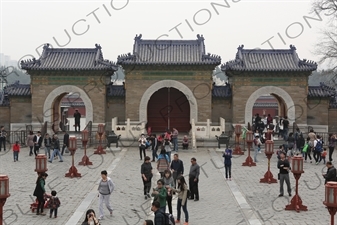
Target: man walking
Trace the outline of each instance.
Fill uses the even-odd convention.
[[[60,150],[60,143],[57,135],[55,134],[54,134],[52,142],[53,142],[53,148],[54,150],[52,155],[49,161],[48,162],[52,163],[53,160],[56,155],[58,155],[60,157],[60,161],[58,162],[63,162],[62,155],[61,157]]]
[[[34,144],[34,153],[36,157],[37,155],[39,150],[42,144],[42,139],[40,130],[39,132],[38,130],[37,135],[35,135],[33,140]]]
[[[278,162],[277,166],[279,170],[280,180],[280,192],[279,197],[282,197],[284,194],[284,188],[283,190],[284,181],[285,181],[287,185],[287,190],[290,197],[291,195],[291,190],[290,181],[289,177],[290,165],[289,161],[285,158],[285,154],[286,153],[282,152],[280,154],[280,159]]]
[[[77,132],[77,128],[78,126],[78,131],[80,131],[80,121],[81,115],[78,111],[78,109],[76,109],[74,114],[75,126],[75,132]]]
[[[178,151],[178,135],[179,133],[177,129],[175,128],[173,128],[172,137],[171,135],[173,146],[173,151]]]
[[[174,153],[174,158],[172,162],[171,161],[171,165],[170,167],[173,173],[174,187],[176,188],[177,185],[176,184],[177,178],[183,175],[184,171],[183,161],[179,159],[179,157],[177,153],[175,155]]]
[[[63,145],[61,153],[62,156],[64,153],[64,149],[69,147],[69,135],[66,130],[64,133],[63,141]]]
[[[2,146],[4,147],[4,151],[6,151],[6,140],[7,132],[5,130],[4,126],[1,126],[0,131],[0,152],[2,148]]]
[[[198,186],[200,171],[200,166],[197,164],[196,159],[197,158],[193,158],[195,157],[191,158],[191,163],[189,175],[189,180],[190,194],[190,198],[188,199],[194,199],[194,201],[199,201],[199,195]]]
[[[288,138],[289,122],[288,118],[289,117],[285,116],[282,123],[283,123],[283,135],[284,135],[283,137],[286,142]]]
[[[157,225],[165,225],[165,220],[164,211],[163,213],[160,209],[160,203],[158,201],[154,201],[152,204],[151,211],[155,212],[154,213],[154,224]]]
[[[155,162],[155,158],[158,158],[157,152],[158,150],[158,140],[155,134],[150,135],[152,136],[151,138],[151,142],[152,158],[152,162]]]
[[[326,164],[326,166],[328,169],[327,168],[327,172],[326,174],[322,174],[325,180],[325,184],[330,181],[336,181],[336,169],[329,160]]]

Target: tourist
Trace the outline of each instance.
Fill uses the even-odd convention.
[[[168,128],[164,135],[164,140],[167,139],[170,141],[171,141],[171,139],[172,135],[170,130]]]
[[[267,125],[269,128],[269,125],[273,123],[273,119],[270,114],[268,114],[267,119]]]
[[[148,156],[146,156],[144,162],[141,166],[141,173],[143,184],[144,189],[143,187],[144,192],[145,200],[148,198],[152,198],[151,197],[149,193],[151,188],[151,182],[153,175],[152,169],[153,169],[151,164],[150,161],[150,157]]]
[[[226,149],[224,153],[223,151],[224,162],[226,178],[227,181],[229,179],[231,182],[231,168],[232,160],[231,162],[232,154],[232,150],[230,149]]]
[[[152,204],[151,211],[155,212],[154,213],[154,224],[157,225],[166,225],[166,221],[165,216],[161,210],[160,211],[161,206],[160,208],[160,203],[158,201],[154,201]]]
[[[285,155],[282,151],[280,154],[280,160],[278,161],[277,168],[279,169],[280,187],[280,192],[279,197],[283,196],[284,194],[284,188],[283,190],[284,181],[286,182],[288,194],[291,196],[291,190],[290,181],[289,177],[290,165],[289,161],[285,158]]]
[[[63,141],[63,145],[61,153],[62,157],[63,156],[65,148],[67,148],[68,150],[69,144],[69,135],[66,130],[64,133]]]
[[[3,145],[4,151],[6,151],[6,139],[7,133],[3,125],[2,127],[1,125],[0,130],[0,153]]]
[[[316,134],[315,134],[313,129],[310,129],[310,132],[308,134],[309,140],[310,138],[309,145],[311,149],[311,152],[315,151],[314,150],[314,143],[316,139],[317,139]]]
[[[317,166],[321,160],[321,154],[323,150],[323,141],[322,141],[320,136],[318,135],[317,134],[317,138],[314,142],[314,151],[313,156],[315,160],[316,164]]]
[[[99,183],[98,189],[97,189],[99,193],[99,214],[100,214],[99,218],[101,221],[104,217],[104,214],[103,203],[105,203],[105,205],[109,211],[110,212],[110,216],[112,216],[113,212],[113,209],[110,204],[110,197],[112,193],[114,190],[115,186],[113,182],[110,177],[107,176],[107,172],[108,171],[105,170],[101,171],[101,179]]]
[[[145,220],[143,224],[144,225],[153,225],[153,221],[151,220]]]
[[[48,158],[49,160],[50,158],[50,151],[52,143],[52,140],[48,133],[46,133],[44,140],[45,150],[45,154]]]
[[[283,139],[286,141],[288,137],[289,123],[288,117],[286,116],[285,116],[282,123],[283,123]]]
[[[284,130],[283,123],[283,119],[281,116],[278,124],[279,129],[278,130],[278,139],[281,135],[282,139],[284,136]]]
[[[164,144],[164,148],[168,157],[169,161],[170,164],[171,161],[171,157],[172,147],[172,143],[168,140],[170,139],[165,139]]]
[[[289,136],[287,138],[287,157],[289,162],[291,161],[291,157],[295,154],[293,154],[293,149],[295,145],[295,138],[293,137],[293,133],[289,133]]]
[[[146,139],[144,134],[141,134],[140,138],[138,140],[139,144],[139,148],[140,160],[144,160],[142,158],[142,152],[143,154],[145,159],[146,155],[145,151],[146,147]]]
[[[86,214],[85,219],[82,224],[83,225],[100,225],[99,221],[96,217],[95,212],[93,209],[88,209],[90,210],[87,210]]]
[[[297,126],[296,131],[294,134],[295,141],[295,145],[296,147],[294,147],[295,150],[299,150],[298,146],[297,146],[297,142],[301,135],[302,135],[303,138],[303,135],[299,128]]]
[[[337,139],[337,135],[335,134],[330,133],[329,136],[328,140],[329,152],[329,161],[331,162],[333,161],[332,156],[333,153],[336,145]]]
[[[178,135],[179,133],[177,129],[175,128],[173,128],[173,131],[171,136],[171,140],[173,144],[173,151],[177,151],[178,153]]]
[[[29,145],[30,151],[29,156],[33,155],[34,140],[33,142],[34,138],[34,136],[33,131],[30,131],[28,137],[27,135],[27,139],[26,143],[28,147]]]
[[[326,162],[327,150],[328,149],[324,148],[322,154],[321,152],[321,157],[320,162],[323,160],[324,165]]]
[[[75,132],[77,132],[77,128],[78,126],[78,131],[80,131],[80,123],[81,115],[78,110],[79,109],[75,109],[75,111],[74,116],[73,114],[74,120]]]
[[[187,135],[185,135],[182,141],[182,143],[183,149],[187,150],[189,145],[189,143]]]
[[[188,225],[189,220],[189,216],[187,208],[187,202],[188,188],[184,177],[182,176],[181,175],[178,179],[178,188],[173,190],[178,193],[177,208],[177,220],[174,222],[179,223],[180,223],[181,213],[181,209],[182,207],[185,215],[185,221],[184,225]]]
[[[57,195],[57,193],[54,189],[51,193],[51,195],[48,206],[50,210],[50,218],[52,218],[53,211],[54,213],[54,218],[57,218],[57,215],[58,209],[61,203],[59,199],[56,195]]]
[[[179,159],[179,157],[177,153],[175,155],[174,153],[174,158],[171,163],[171,165],[170,167],[172,172],[174,183],[174,188],[176,188],[176,183],[178,178],[183,175],[184,171],[184,168],[183,161]]]
[[[13,152],[14,162],[18,161],[20,149],[19,141],[15,141],[17,142],[13,145],[12,149],[13,147]]]
[[[310,142],[311,141],[309,136],[308,138],[307,136],[307,143],[306,143],[308,147],[307,147],[305,151],[305,146],[302,151],[305,152],[305,161],[303,162],[307,162],[307,157],[309,156],[310,163],[312,163],[312,159],[311,155],[312,149]]]
[[[169,167],[169,160],[167,155],[165,149],[162,149],[158,157],[157,164],[157,169],[161,176],[162,179],[164,175],[164,171],[168,169]]]
[[[325,180],[325,184],[330,181],[335,181],[333,182],[337,181],[336,175],[337,176],[336,172],[336,168],[334,167],[330,161],[329,160],[326,164],[327,169],[327,173],[326,174],[322,174]]]
[[[304,156],[303,149],[305,144],[305,140],[302,133],[297,137],[296,143],[296,147],[298,152],[302,153],[303,158]]]
[[[158,207],[164,214],[166,210],[166,205],[167,191],[164,185],[164,181],[161,179],[157,181],[157,187],[155,188],[153,188],[152,197],[154,197],[154,202],[157,201],[160,203],[160,206]]]
[[[41,132],[39,130],[36,135],[35,135],[33,140],[34,144],[34,153],[36,157],[38,153],[40,148],[42,145],[42,140],[43,140],[41,136]]]
[[[189,199],[191,200],[194,199],[194,201],[199,201],[199,193],[198,186],[200,171],[200,167],[197,163],[196,161],[197,161],[195,157],[191,158],[191,163],[189,175],[189,182],[190,192],[191,194]]]
[[[46,173],[40,173],[38,176],[36,183],[36,186],[33,195],[37,197],[38,202],[36,215],[46,215],[44,212],[44,208],[45,200],[44,195],[45,197],[45,179],[47,178],[48,174]]]
[[[155,134],[152,134],[151,137],[151,142],[152,158],[152,162],[155,162],[155,159],[158,158],[157,152],[158,150],[158,140]]]
[[[54,134],[52,142],[53,146],[53,150],[54,150],[52,155],[48,162],[52,163],[53,160],[55,156],[56,156],[60,157],[60,161],[58,162],[63,162],[62,155],[60,153],[60,145],[59,140],[57,134]]]
[[[167,191],[167,195],[166,199],[170,215],[171,213],[172,215],[172,201],[173,193],[172,189],[174,186],[174,180],[173,178],[170,170],[165,170],[163,179],[165,187]]]
[[[254,160],[255,164],[257,161],[258,163],[257,156],[260,151],[260,148],[261,144],[262,144],[260,139],[258,135],[256,135],[254,141],[253,140],[254,155]]]

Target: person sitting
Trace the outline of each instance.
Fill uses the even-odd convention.
[[[182,142],[183,149],[188,149],[188,146],[189,144],[187,135],[185,135]]]

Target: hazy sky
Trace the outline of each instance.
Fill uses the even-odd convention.
[[[43,0],[29,1],[1,0],[0,52],[10,55],[12,59],[18,60],[26,55],[34,55],[37,59],[42,51],[41,44],[50,43],[55,49],[62,45],[66,48],[93,48],[96,42],[102,46],[104,58],[115,61],[118,55],[132,52],[135,34],[142,34],[144,39],[167,39],[196,39],[196,34],[202,34],[205,39],[206,51],[221,56],[223,63],[234,59],[238,46],[244,43],[245,49],[264,48],[270,49],[272,47],[266,42],[269,38],[273,48],[288,49],[290,44],[295,45],[300,58],[318,61],[318,57],[312,53],[315,44],[320,38],[320,30],[326,27],[327,19],[322,16],[322,21],[310,19],[304,19],[305,16],[318,18],[317,14],[309,14],[312,1],[304,0],[289,1],[285,0],[259,0],[231,0],[225,1],[213,0],[209,1],[183,0],[154,1],[146,0],[78,1],[80,0],[62,1]],[[65,28],[71,37],[70,43],[65,31]]]

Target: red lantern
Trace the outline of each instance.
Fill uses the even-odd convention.
[[[295,174],[299,174],[304,173],[303,168],[303,157],[301,156],[294,156],[292,159],[292,172]]]
[[[274,153],[274,142],[270,140],[267,140],[265,143],[265,152],[266,156],[267,154],[271,154],[270,155]]]
[[[89,136],[88,131],[89,130],[83,130],[82,133],[82,141],[86,141],[87,143],[88,139],[88,134]]]
[[[248,143],[252,143],[254,138],[253,136],[253,132],[249,130],[249,131],[246,132],[246,142]]]
[[[98,132],[100,135],[104,133],[104,125],[103,124],[99,124],[98,127]]]
[[[241,125],[237,124],[235,127],[235,134],[240,135],[242,133],[242,129]]]
[[[325,188],[325,200],[322,204],[326,205],[331,217],[330,222],[331,220],[331,225],[334,225],[334,217],[336,213],[337,209],[337,182],[330,181],[326,183]]]
[[[5,199],[9,197],[10,196],[9,191],[9,179],[7,175],[0,175],[0,199]]]
[[[77,148],[77,141],[76,137],[70,137],[69,142],[69,150],[71,151],[75,151]]]

